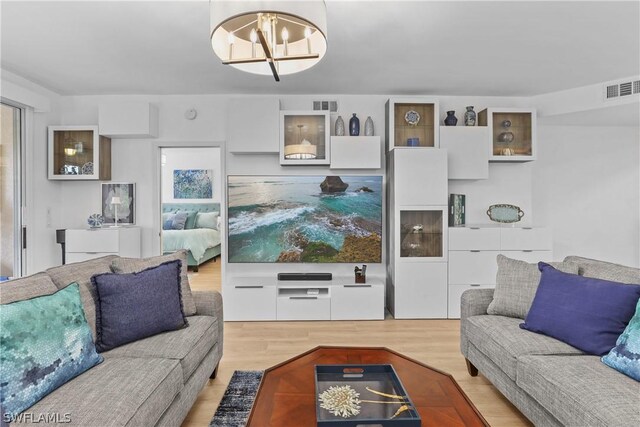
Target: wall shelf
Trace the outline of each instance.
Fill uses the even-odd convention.
[[[478,126],[487,126],[490,140],[489,162],[521,162],[532,161],[536,159],[537,137],[536,124],[536,110],[531,108],[488,108],[478,113]]]
[[[418,138],[418,145],[414,148],[423,147],[439,147],[439,103],[437,99],[433,98],[424,98],[392,98],[387,101],[386,106],[386,140],[388,145],[387,150],[390,151],[397,147],[406,147],[410,146],[407,141],[411,138]],[[417,124],[411,124],[405,119],[405,115],[411,111],[417,112],[420,118]]]
[[[490,151],[488,133],[487,127],[477,126],[440,126],[440,147],[447,150],[448,164],[448,179],[453,180],[460,180],[467,179],[471,180],[486,179],[489,177],[489,155]]]
[[[111,180],[111,139],[98,134],[98,126],[48,126],[48,180]]]
[[[379,136],[331,136],[331,169],[377,169],[381,168],[381,142]]]

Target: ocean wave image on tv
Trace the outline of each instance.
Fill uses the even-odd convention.
[[[229,263],[266,263],[283,262],[306,263],[380,263],[382,254],[382,176],[228,176],[228,253]]]

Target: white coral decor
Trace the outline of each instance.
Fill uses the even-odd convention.
[[[318,396],[321,403],[320,407],[326,409],[336,416],[340,416],[346,418],[360,414],[360,408],[359,403],[362,403],[358,398],[360,394],[348,385],[343,386],[332,386]]]

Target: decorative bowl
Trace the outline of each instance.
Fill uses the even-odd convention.
[[[405,120],[408,124],[412,126],[416,126],[419,122],[420,120],[420,116],[418,112],[413,110],[410,110],[405,113]]]
[[[88,217],[87,222],[91,228],[99,228],[103,225],[104,221],[103,215],[99,214],[92,214]]]
[[[83,175],[89,175],[93,174],[94,167],[93,162],[87,162],[82,166],[81,171]]]
[[[495,205],[491,205],[486,212],[490,219],[495,222],[506,223],[512,223],[520,221],[523,216],[524,216],[524,212],[517,206],[508,204],[497,204]]]

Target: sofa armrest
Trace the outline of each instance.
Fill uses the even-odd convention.
[[[219,331],[218,344],[221,352],[222,350],[224,326],[222,295],[216,291],[193,291],[192,293],[195,301],[196,309],[196,314],[199,315],[211,316],[216,318],[218,322],[218,333]]]
[[[480,289],[469,289],[462,293],[461,300],[461,322],[469,317],[479,315],[487,315],[487,308],[493,299],[494,289],[492,288],[482,288]]]

